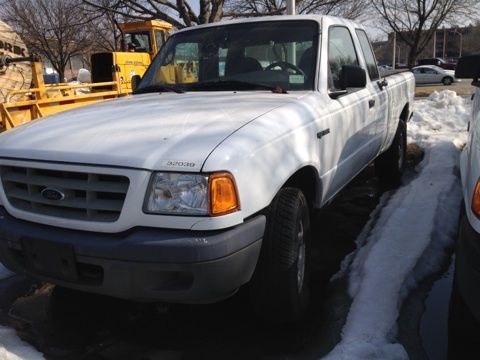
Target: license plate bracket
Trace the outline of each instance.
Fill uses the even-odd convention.
[[[35,238],[22,238],[21,240],[25,261],[26,270],[36,274],[67,281],[78,281],[78,275],[75,257],[75,252],[73,246],[68,244],[63,244],[50,241],[34,239]]]

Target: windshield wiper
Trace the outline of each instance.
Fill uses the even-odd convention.
[[[158,84],[156,85],[152,85],[144,87],[138,89],[133,92],[135,94],[139,94],[155,92],[161,92],[159,93],[166,92],[174,92],[179,94],[180,93],[184,93],[185,91],[177,87],[171,85],[163,84]]]
[[[207,89],[217,88],[223,90],[224,88],[228,88],[232,90],[260,89],[264,89],[272,91],[274,93],[281,93],[285,94],[288,92],[279,85],[272,86],[270,85],[239,80],[228,80],[222,80],[203,82],[188,85],[198,88]],[[237,89],[240,87],[242,89]]]

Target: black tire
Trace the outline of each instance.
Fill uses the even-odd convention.
[[[375,161],[375,170],[377,175],[385,185],[393,186],[397,186],[401,183],[401,179],[405,168],[407,140],[406,129],[406,123],[400,119],[394,139],[389,149],[380,155]]]
[[[294,323],[299,321],[307,308],[310,294],[308,280],[308,257],[310,245],[310,227],[309,208],[304,195],[298,188],[283,188],[277,194],[268,211],[266,228],[259,260],[250,285],[251,301],[259,317],[269,322],[280,323]]]
[[[453,79],[452,78],[447,76],[448,77],[444,77],[442,80],[442,83],[447,86],[451,85],[453,83]]]
[[[480,330],[480,324],[461,296],[458,289],[456,280],[454,279],[449,306],[448,327],[448,359],[480,359],[480,350],[478,346],[478,334]]]

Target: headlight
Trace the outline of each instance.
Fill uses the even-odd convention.
[[[207,175],[179,173],[166,173],[160,172],[153,174],[147,194],[144,209],[148,213],[188,215],[208,215],[215,216],[222,215],[236,211],[240,209],[235,183],[231,174],[227,173],[218,173]]]
[[[148,212],[174,214],[199,215],[207,215],[209,210],[208,205],[208,177],[201,175],[184,174],[172,173],[157,173],[153,174],[145,210]]]

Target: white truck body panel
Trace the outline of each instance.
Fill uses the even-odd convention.
[[[476,184],[480,177],[480,99],[480,90],[477,88],[475,92],[475,101],[473,101],[472,117],[469,126],[469,138],[461,154],[460,163],[463,196],[465,204],[465,211],[469,222],[474,230],[478,233],[480,233],[480,220],[476,217],[471,208],[472,200]]]
[[[52,116],[47,119],[31,122],[9,132],[2,136],[2,157],[12,157],[43,161],[52,161],[101,165],[153,170],[178,170],[199,171],[208,154],[226,137],[249,122],[299,96],[295,94],[280,97],[265,91],[263,93],[255,92],[203,92],[180,94],[169,93],[141,95],[117,99],[73,110]],[[175,168],[165,163],[169,160],[188,161],[191,166]]]
[[[317,194],[313,202],[318,208],[327,202],[378,155],[389,147],[392,142],[402,112],[407,111],[405,121],[410,114],[409,104],[413,101],[414,79],[411,73],[401,73],[388,78],[388,86],[381,88],[377,82],[368,80],[365,88],[334,99],[329,96],[327,83],[328,63],[327,33],[330,26],[344,26],[351,31],[362,67],[366,67],[354,30],[363,28],[352,22],[332,17],[308,16],[294,16],[244,20],[240,22],[302,20],[307,19],[317,21],[320,29],[315,86],[316,91],[292,91],[287,94],[278,94],[267,91],[194,92],[182,94],[167,93],[133,96],[73,110],[22,126],[1,135],[0,154],[0,165],[26,164],[33,167],[85,171],[124,175],[130,178],[130,188],[119,219],[111,223],[100,223],[56,218],[18,210],[8,203],[3,188],[0,192],[0,199],[10,214],[21,219],[65,228],[103,232],[120,232],[136,226],[202,230],[221,229],[236,225],[268,206],[278,191],[297,170],[308,166],[315,170]],[[142,212],[142,206],[152,171],[212,172],[228,171],[233,174],[237,184],[241,207],[238,212],[218,217],[150,215]],[[214,24],[181,31],[194,31],[199,28],[223,25]],[[317,135],[323,131],[330,132],[319,139]],[[371,99],[376,106],[369,109]]]
[[[308,254],[311,235],[309,216],[311,206],[322,207],[358,173],[383,153],[376,165],[384,180],[391,172],[398,181],[403,171],[406,137],[405,122],[410,118],[414,83],[413,74],[404,73],[381,79],[374,56],[362,27],[348,20],[318,16],[285,16],[241,20],[195,27],[172,35],[147,70],[135,96],[80,108],[22,126],[0,136],[0,261],[12,271],[73,289],[139,301],[159,301],[199,304],[217,302],[234,294],[241,286],[251,282],[252,301],[259,314],[272,311],[272,319],[299,320],[308,303]],[[180,70],[194,70],[196,77],[183,81]],[[166,78],[163,71],[174,68],[175,79]]]

